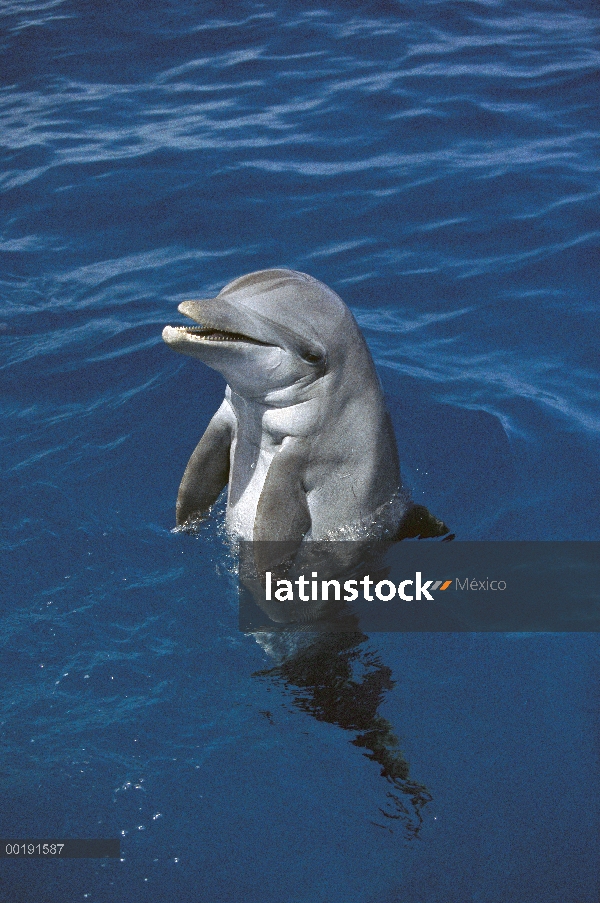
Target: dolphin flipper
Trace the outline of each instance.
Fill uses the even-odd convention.
[[[232,424],[221,406],[210,422],[188,463],[179,488],[176,506],[176,523],[180,526],[206,512],[215,502],[229,480],[230,458],[230,449],[232,438]]]
[[[426,507],[421,505],[413,505],[407,512],[399,525],[396,533],[393,538],[396,541],[412,538],[433,538],[444,537],[443,541],[454,540],[454,536],[443,522],[430,513]]]
[[[311,520],[303,482],[308,452],[307,443],[296,438],[286,437],[270,465],[256,509],[253,534],[254,541],[260,543],[255,548],[255,559],[258,571],[274,570],[291,560],[311,526]]]

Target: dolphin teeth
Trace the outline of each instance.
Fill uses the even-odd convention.
[[[243,334],[237,333],[232,333],[208,327],[198,327],[178,326],[177,329],[193,337],[210,341],[227,342],[242,342],[259,345],[268,345],[268,343],[263,342]]]

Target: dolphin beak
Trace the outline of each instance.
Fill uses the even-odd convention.
[[[177,351],[195,356],[202,356],[201,348],[216,347],[222,352],[226,343],[229,348],[245,348],[249,345],[272,347],[277,343],[267,336],[260,335],[264,329],[254,314],[245,311],[221,298],[183,301],[178,307],[179,312],[195,322],[198,326],[165,327],[163,334],[164,341]]]
[[[178,311],[204,328],[231,333],[252,335],[256,330],[256,322],[239,308],[228,303],[224,299],[215,298],[199,300],[185,300],[178,307]]]
[[[201,300],[186,300],[178,305],[178,311],[198,323],[203,323],[203,321],[206,317],[207,309],[211,305],[213,305],[216,299],[205,299]]]

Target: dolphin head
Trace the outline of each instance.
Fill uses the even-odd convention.
[[[284,390],[303,390],[312,385],[343,358],[348,344],[349,331],[360,345],[365,345],[349,309],[332,290],[309,275],[286,269],[271,269],[255,272],[232,281],[213,299],[184,301],[177,309],[197,324],[193,326],[166,326],[162,334],[164,341],[174,350],[197,358],[221,373],[235,392],[249,398],[267,398]]]

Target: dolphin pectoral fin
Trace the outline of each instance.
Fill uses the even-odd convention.
[[[291,438],[283,440],[282,447],[272,460],[258,501],[254,523],[253,538],[255,542],[255,563],[259,573],[269,570],[274,571],[289,563],[293,558],[311,525],[311,520],[302,479],[306,470],[307,450],[303,442]]]
[[[214,503],[229,480],[230,452],[232,437],[232,428],[231,423],[220,408],[213,417],[190,459],[185,470],[179,489],[176,506],[176,522],[179,527],[206,512]]]
[[[394,537],[395,541],[412,538],[430,538],[443,537],[443,541],[448,541],[454,538],[454,534],[451,534],[447,526],[440,520],[431,514],[425,506],[415,505],[409,509],[400,523],[397,531]]]

